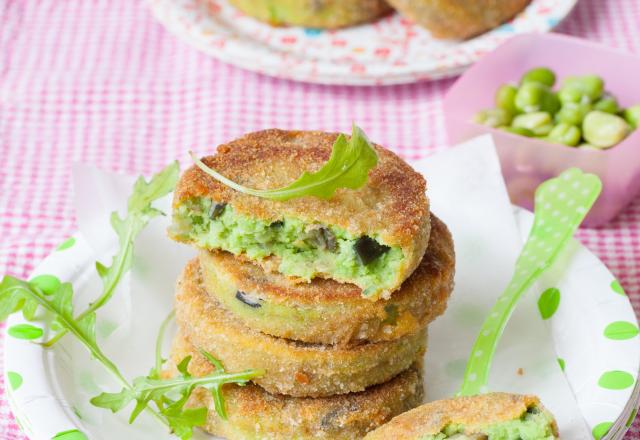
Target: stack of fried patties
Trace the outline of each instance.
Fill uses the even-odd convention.
[[[199,256],[187,264],[177,285],[176,313],[179,330],[171,356],[175,363],[192,354],[190,369],[193,375],[207,375],[214,369],[200,353],[202,349],[220,360],[227,371],[263,369],[265,374],[245,387],[228,385],[224,390],[228,420],[223,421],[216,415],[210,393],[199,389],[189,405],[210,407],[207,431],[233,439],[256,438],[358,438],[395,416],[422,403],[422,360],[427,348],[427,325],[444,311],[452,288],[454,268],[453,242],[445,225],[429,211],[425,179],[392,152],[375,145],[379,160],[364,186],[356,190],[340,188],[330,200],[308,196],[279,202],[241,193],[221,183],[194,166],[184,173],[175,192],[171,237],[199,248]],[[206,165],[232,181],[251,188],[264,189],[285,187],[306,172],[315,172],[329,159],[337,133],[269,130],[253,133],[219,147],[215,155],[202,159]]]

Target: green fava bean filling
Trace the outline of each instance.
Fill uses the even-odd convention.
[[[276,222],[270,223],[237,213],[231,206],[217,204],[206,198],[196,198],[184,202],[174,210],[173,224],[170,229],[170,234],[181,240],[188,241],[199,247],[207,249],[221,249],[237,255],[244,254],[250,259],[258,261],[273,254],[280,258],[279,273],[308,280],[320,274],[339,280],[352,282],[362,288],[364,297],[391,286],[404,257],[401,249],[380,243],[375,237],[353,235],[338,227],[306,223],[296,218],[284,218]]]
[[[557,440],[552,427],[553,419],[550,414],[535,407],[531,408],[518,419],[493,424],[481,429],[474,430],[474,433],[466,433],[464,425],[449,425],[443,429],[440,433],[433,435],[427,435],[420,438],[420,440],[443,440],[447,439],[456,440]]]

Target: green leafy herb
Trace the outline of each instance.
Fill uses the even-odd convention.
[[[163,417],[173,433],[182,439],[191,439],[193,427],[205,425],[208,412],[207,408],[184,408],[195,387],[201,387],[211,391],[216,411],[222,419],[227,419],[222,390],[222,385],[232,383],[243,385],[252,379],[265,373],[260,370],[249,370],[238,373],[227,373],[220,362],[207,352],[200,349],[201,354],[215,367],[214,372],[204,377],[194,377],[187,371],[192,356],[185,357],[176,367],[178,374],[175,378],[161,379],[161,370],[164,363],[161,354],[161,349],[166,329],[176,314],[173,310],[162,323],[160,327],[156,344],[156,359],[155,364],[148,376],[136,378],[133,383],[133,387],[124,387],[119,393],[103,393],[91,400],[92,405],[108,409],[115,413],[135,401],[135,406],[130,416],[129,422],[133,423],[143,409],[148,408],[152,402]]]
[[[344,135],[339,135],[334,144],[330,158],[316,173],[305,172],[296,180],[283,188],[262,190],[248,188],[232,181],[206,165],[191,152],[194,163],[207,174],[226,185],[242,193],[264,198],[282,201],[305,196],[313,196],[324,199],[331,198],[338,188],[358,189],[366,183],[369,171],[376,166],[378,159],[377,153],[362,130],[354,124],[351,137],[348,142]]]
[[[160,378],[163,364],[164,366],[165,360],[162,356],[162,346],[164,341],[164,337],[168,326],[173,320],[175,317],[175,310],[172,310],[169,314],[161,324],[158,333],[156,342],[155,353],[155,359],[154,368],[150,371],[149,377],[156,379]]]
[[[165,417],[173,431],[180,434],[181,438],[189,438],[191,429],[196,426],[201,426],[206,422],[207,410],[203,408],[195,409],[184,408],[185,404],[196,387],[204,388],[212,392],[216,409],[221,418],[226,419],[223,397],[221,390],[222,385],[232,383],[243,385],[253,378],[257,377],[264,373],[257,370],[249,370],[237,373],[228,373],[223,370],[215,370],[212,374],[202,377],[194,377],[187,371],[191,356],[184,359],[177,367],[179,373],[176,377],[168,379],[156,379],[149,377],[140,377],[135,379],[132,388],[123,388],[119,393],[103,393],[91,400],[93,405],[111,410],[115,413],[135,401],[136,404],[129,419],[130,424],[137,418],[141,411],[153,402],[161,415]],[[185,436],[188,431],[189,435]]]
[[[0,283],[0,321],[4,321],[10,314],[22,312],[26,320],[35,321],[37,310],[44,309],[44,318],[49,318],[49,331],[59,333],[44,346],[50,346],[66,333],[71,333],[91,354],[123,387],[119,393],[103,393],[90,401],[95,405],[116,412],[135,402],[130,418],[132,423],[144,409],[149,412],[181,439],[190,439],[194,427],[206,424],[207,408],[184,408],[195,387],[202,387],[212,392],[216,410],[221,417],[226,418],[221,387],[228,382],[243,385],[249,380],[262,374],[260,370],[250,370],[238,373],[227,373],[222,367],[221,363],[208,353],[202,352],[215,368],[214,372],[205,377],[195,378],[188,373],[189,356],[177,366],[179,374],[175,378],[163,379],[160,372],[164,363],[161,354],[162,340],[168,324],[174,316],[173,311],[162,324],[156,345],[156,361],[148,376],[135,379],[132,384],[127,381],[113,361],[98,346],[95,335],[96,311],[110,299],[124,273],[130,269],[132,262],[134,239],[150,220],[161,212],[151,206],[153,202],[171,191],[178,177],[178,164],[174,163],[155,176],[147,183],[142,177],[136,181],[133,193],[129,199],[127,215],[124,220],[114,213],[110,222],[118,235],[120,247],[109,268],[97,262],[96,268],[103,281],[103,292],[83,313],[75,317],[73,303],[73,286],[69,283],[51,282],[43,283],[43,277],[36,277],[30,282],[6,275]],[[28,323],[12,327],[13,333],[24,339],[40,338],[45,331]]]
[[[131,267],[133,259],[133,247],[135,239],[140,232],[148,223],[151,219],[163,213],[152,206],[153,202],[171,192],[174,188],[179,176],[179,164],[174,162],[158,173],[148,182],[141,176],[136,181],[131,195],[128,201],[128,211],[125,218],[121,219],[117,212],[113,212],[111,216],[111,225],[117,234],[119,242],[119,250],[113,258],[110,266],[106,266],[100,262],[96,262],[96,269],[103,282],[103,291],[99,298],[90,304],[88,308],[78,316],[78,321],[93,313],[109,301],[122,277]],[[52,339],[44,344],[48,347],[52,346],[66,334],[67,330],[63,328]]]

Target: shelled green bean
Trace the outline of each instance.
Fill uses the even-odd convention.
[[[477,112],[474,122],[523,136],[536,137],[550,142],[574,147],[604,149],[612,147],[625,139],[628,134],[640,126],[640,104],[623,109],[614,95],[606,91],[604,80],[596,75],[569,76],[563,79],[558,89],[554,90],[557,78],[553,71],[545,67],[536,67],[524,73],[517,85],[505,84],[499,87],[495,95],[495,107]]]

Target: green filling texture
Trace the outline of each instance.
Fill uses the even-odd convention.
[[[274,254],[280,258],[279,270],[283,275],[299,277],[310,281],[318,273],[326,274],[331,278],[354,283],[363,289],[363,295],[373,295],[392,287],[399,267],[403,259],[401,248],[388,247],[371,237],[375,241],[374,250],[385,249],[373,259],[360,257],[354,247],[360,238],[340,228],[328,225],[310,224],[294,218],[285,218],[273,223],[267,222],[236,213],[231,206],[217,205],[208,198],[198,198],[185,201],[175,209],[170,233],[177,238],[192,242],[199,247],[207,249],[221,249],[237,255],[243,253],[251,259],[258,260]]]
[[[552,429],[553,417],[547,412],[534,407],[526,412],[521,418],[498,423],[490,425],[472,433],[466,432],[464,426],[454,424],[446,426],[440,433],[433,435],[427,435],[420,437],[420,440],[443,440],[447,439],[456,440],[556,440],[557,438],[554,434]]]

